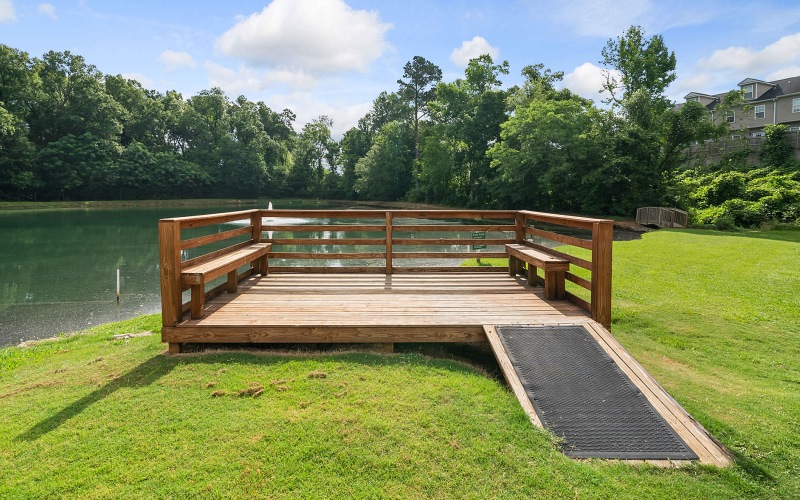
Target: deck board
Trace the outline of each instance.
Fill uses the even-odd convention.
[[[196,320],[186,319],[177,326],[177,330],[203,329],[258,325],[266,327],[365,327],[414,326],[419,328],[448,326],[463,327],[481,327],[487,323],[518,324],[537,322],[588,321],[587,312],[567,301],[545,301],[542,297],[542,288],[528,286],[524,279],[514,279],[505,275],[443,273],[419,275],[349,275],[273,274],[267,277],[252,277],[241,284],[237,294],[223,294],[207,302],[204,318]]]

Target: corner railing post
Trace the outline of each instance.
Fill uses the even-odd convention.
[[[592,318],[607,328],[611,329],[611,303],[612,281],[612,261],[613,225],[612,221],[594,222],[592,232],[592,262],[591,285],[591,310]]]
[[[518,244],[523,244],[526,238],[525,231],[526,222],[525,215],[518,211],[515,215],[515,242]]]
[[[182,318],[182,292],[180,280],[181,263],[180,246],[180,221],[166,219],[159,221],[159,245],[160,267],[160,284],[162,311],[162,323],[164,327],[175,326]]]
[[[387,210],[386,215],[386,223],[385,236],[386,240],[385,249],[386,253],[385,262],[385,274],[388,276],[392,274],[393,264],[392,253],[393,255],[393,247],[392,243],[393,233],[393,213]]]
[[[251,216],[251,238],[254,243],[260,243],[262,238],[262,215],[261,210],[256,210]]]

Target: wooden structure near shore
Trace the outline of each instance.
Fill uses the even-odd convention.
[[[543,318],[558,310],[561,316],[579,316],[610,328],[612,221],[525,211],[444,210],[249,210],[238,212],[166,219],[159,222],[163,340],[169,343],[171,351],[179,352],[181,342],[365,342],[486,341],[482,326],[491,320],[539,322],[538,311],[547,311]],[[539,290],[499,273],[508,273],[508,266],[483,267],[437,266],[429,263],[441,259],[507,258],[503,245],[513,243],[544,251],[569,263],[570,269],[563,277],[575,287],[565,293],[566,301],[544,301]],[[186,318],[192,304],[182,298],[189,285],[181,272],[256,244],[270,244],[268,273],[255,278],[256,269],[240,268],[235,277],[205,292],[203,317]],[[585,238],[557,232],[558,227],[581,232]],[[465,232],[488,236],[479,240],[457,235]],[[222,294],[233,289],[231,280],[240,283],[240,292]],[[444,300],[449,308],[424,307]],[[199,228],[207,228],[201,236],[185,237]],[[432,250],[412,251],[407,247],[421,245]],[[558,251],[543,244],[544,239],[561,247]],[[362,311],[351,314],[342,312],[349,308],[357,310],[361,302]],[[504,294],[507,302],[487,300]],[[521,301],[526,315],[513,308]],[[199,250],[200,254],[191,258],[188,253]],[[274,291],[289,283],[279,295]],[[382,296],[386,304],[374,304]],[[336,262],[336,267],[318,263]]]
[[[684,228],[688,227],[688,212],[676,208],[658,207],[642,207],[637,209],[636,218],[636,223],[645,226],[661,228]]]
[[[236,212],[159,220],[162,315],[162,340],[169,344],[169,353],[179,353],[184,343],[383,343],[389,346],[397,342],[483,342],[491,345],[507,380],[534,424],[542,426],[526,399],[515,373],[494,332],[495,325],[583,325],[657,410],[699,457],[701,463],[726,466],[731,458],[611,336],[612,221],[525,211],[420,210],[249,210]],[[508,258],[505,245],[522,245],[569,264],[557,275],[568,283],[564,291],[549,295],[563,300],[546,299],[540,276],[517,276],[523,265],[518,259],[513,266],[462,267],[454,264],[469,258]],[[187,272],[211,268],[210,277],[228,273],[216,287],[212,280],[202,299],[187,300],[190,287],[206,279]],[[229,272],[230,263],[257,246],[268,245],[267,261],[257,260]],[[526,272],[537,272],[529,263]]]

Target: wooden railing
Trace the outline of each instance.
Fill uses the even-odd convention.
[[[589,292],[589,301],[567,290],[567,298],[591,313],[592,318],[607,328],[611,326],[611,304],[613,221],[609,220],[559,215],[537,212],[519,211],[516,222],[518,227],[517,238],[522,243],[570,261],[571,271],[566,273],[566,280]],[[536,227],[537,223],[578,229],[587,233],[588,238],[582,238]],[[533,240],[537,237],[555,242],[567,247],[557,249],[549,248]],[[590,272],[589,280],[572,272],[572,265]],[[572,253],[569,247],[585,250]],[[588,249],[588,259],[573,254],[586,254]]]
[[[471,268],[452,266],[408,266],[398,262],[407,259],[454,259],[506,257],[502,247],[489,252],[488,247],[515,242],[515,211],[395,210],[391,211],[369,210],[270,210],[261,212],[266,221],[261,230],[269,232],[292,233],[290,237],[266,238],[262,240],[274,244],[269,258],[300,263],[305,260],[335,259],[339,261],[361,261],[354,265],[338,266],[283,265],[272,262],[270,272],[351,273],[383,272],[388,275],[395,272],[454,271],[465,272],[484,271],[500,271],[504,269],[487,267]],[[487,236],[494,234],[490,239],[475,239],[457,234],[462,232],[481,233]],[[436,250],[422,251],[409,251],[408,245],[441,247]],[[485,245],[487,251],[452,249],[457,246],[470,248],[474,245]],[[282,224],[287,219],[303,219],[302,224]],[[333,253],[329,251],[334,245],[341,251]],[[292,249],[292,246],[304,246],[302,250]]]
[[[255,242],[272,243],[269,272],[336,273],[467,272],[507,272],[507,266],[478,266],[432,265],[431,261],[450,259],[489,258],[505,258],[504,243],[522,243],[568,260],[571,265],[589,271],[590,279],[568,271],[565,279],[588,292],[588,300],[568,290],[567,298],[591,312],[592,318],[610,327],[612,221],[525,211],[493,210],[277,210],[256,210],[167,219],[159,221],[162,311],[164,325],[176,325],[189,307],[182,300],[181,269]],[[217,232],[183,238],[182,232],[214,225]],[[559,228],[586,232],[586,237],[559,233]],[[210,296],[225,290],[224,283],[206,293]],[[213,245],[210,251],[191,257],[206,245]],[[410,259],[425,259],[425,265],[406,263]],[[428,246],[434,250],[413,250],[408,246]],[[239,274],[239,279],[250,277],[250,270]],[[570,252],[567,247],[578,247],[580,252]],[[320,264],[335,261],[336,265]]]

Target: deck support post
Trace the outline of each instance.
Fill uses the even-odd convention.
[[[227,274],[227,293],[236,293],[238,289],[238,280],[237,271],[238,270],[234,269]]]
[[[175,326],[182,318],[182,291],[180,277],[181,268],[180,221],[172,219],[163,219],[159,223],[160,292],[161,292],[162,326]]]
[[[591,312],[592,318],[610,330],[611,326],[611,303],[612,281],[612,261],[613,221],[593,222],[592,235],[591,303]]]
[[[386,240],[385,249],[386,253],[385,262],[385,274],[388,276],[392,274],[393,270],[393,261],[392,256],[393,250],[392,246],[393,230],[393,212],[386,212],[385,220],[386,220],[385,236]]]
[[[523,213],[517,212],[515,215],[515,242],[518,244],[523,244],[526,239],[525,231],[526,223],[525,216]]]
[[[388,343],[384,343],[382,344],[383,350],[383,352],[389,354],[394,353],[394,343],[390,342]]]
[[[180,354],[182,350],[182,344],[180,343],[171,342],[169,343],[168,344],[168,353],[169,355],[173,355]]]
[[[259,210],[254,212],[251,216],[251,238],[254,243],[260,243],[262,238],[262,218],[261,211]]]
[[[204,315],[205,291],[204,283],[197,285],[191,285],[191,298],[190,302],[191,310],[191,319],[201,319]]]

